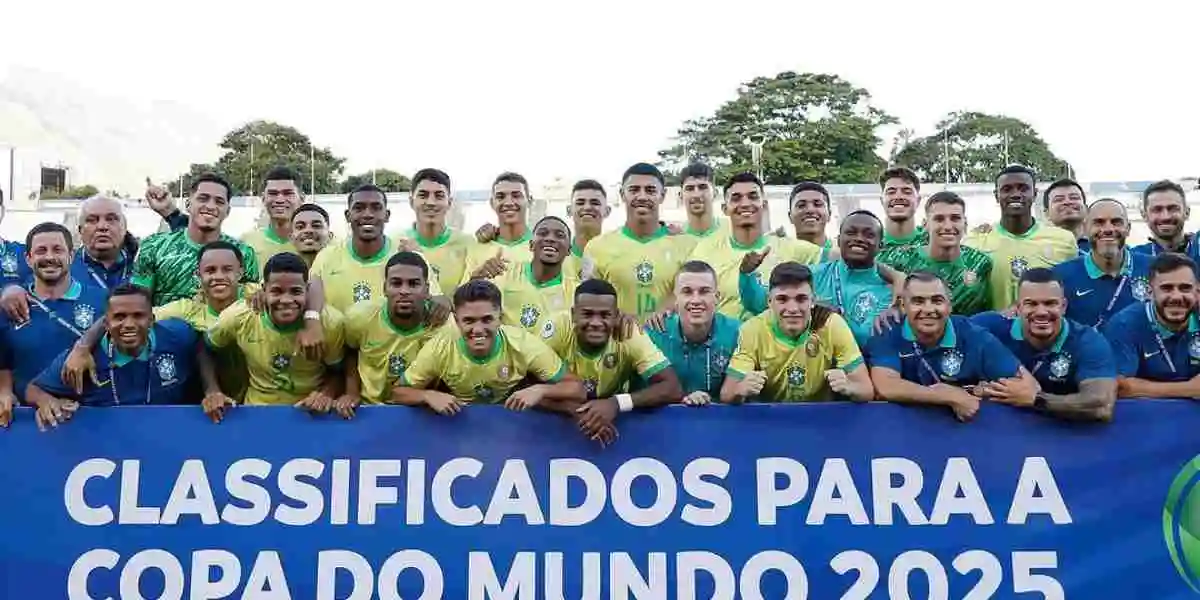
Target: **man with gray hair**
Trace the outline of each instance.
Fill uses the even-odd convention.
[[[94,196],[82,202],[79,209],[78,227],[81,243],[71,263],[71,276],[84,285],[97,286],[108,292],[131,278],[136,244],[127,233],[127,223],[122,204],[118,200],[103,196]]]

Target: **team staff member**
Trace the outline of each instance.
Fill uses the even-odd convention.
[[[1088,210],[1087,197],[1081,186],[1073,179],[1065,178],[1052,182],[1043,195],[1043,207],[1049,220],[1055,225],[1072,233],[1076,239],[1078,252],[1082,255],[1090,251],[1091,243],[1087,222]]]
[[[1173,252],[1157,255],[1150,267],[1151,302],[1132,304],[1113,317],[1102,330],[1112,346],[1117,364],[1119,396],[1132,398],[1171,397],[1200,399],[1200,343],[1200,322],[1197,318],[1197,294],[1196,264],[1188,257]]]
[[[1034,267],[1024,274],[1020,283],[1016,319],[993,311],[972,317],[972,322],[988,331],[1008,348],[1037,382],[1039,389],[1033,400],[1011,390],[1006,381],[988,382],[976,388],[977,394],[994,401],[1024,407],[1065,419],[1111,421],[1117,393],[1116,366],[1109,344],[1095,329],[1066,318],[1066,309],[1069,305],[1062,282],[1052,270]]]
[[[1031,403],[1035,400],[1036,386],[1034,379],[1023,372],[1017,359],[986,330],[973,324],[965,316],[951,316],[952,304],[946,285],[934,273],[917,272],[908,275],[904,284],[902,301],[905,317],[902,324],[872,338],[867,347],[867,354],[872,358],[871,377],[880,398],[889,401],[949,407],[960,421],[972,420],[979,408],[979,398],[969,389],[985,382],[1003,382],[1011,400]]]
[[[638,163],[627,169],[622,178],[621,196],[626,208],[626,222],[620,230],[603,234],[588,244],[584,251],[584,258],[594,266],[593,276],[610,282],[618,291],[620,308],[623,313],[645,319],[662,310],[671,297],[671,288],[679,268],[687,259],[686,242],[679,241],[687,236],[670,236],[667,229],[660,221],[660,211],[665,193],[665,180],[660,170],[646,163]]]
[[[1061,228],[1038,223],[1032,213],[1033,202],[1037,194],[1035,173],[1026,166],[1012,165],[1002,170],[995,179],[995,197],[1001,209],[1001,219],[995,228],[985,233],[972,233],[964,243],[989,255],[993,262],[990,282],[992,310],[1006,310],[1015,303],[1017,282],[1026,269],[1039,266],[1050,267],[1077,257],[1078,253],[1075,237],[1072,233]]]
[[[298,184],[300,179],[292,169],[278,165],[267,172],[263,180],[262,200],[269,222],[265,229],[254,228],[242,236],[242,242],[254,249],[256,259],[263,264],[275,255],[286,252],[296,253],[297,249],[291,241],[292,219],[296,210],[305,200]]]
[[[1163,180],[1150,185],[1142,192],[1142,211],[1150,231],[1150,242],[1133,248],[1133,252],[1155,256],[1168,252],[1182,253],[1195,261],[1200,260],[1200,246],[1196,243],[1195,234],[1185,232],[1190,213],[1185,191],[1179,184],[1168,180]]]
[[[684,403],[691,405],[704,405],[719,398],[726,370],[737,344],[740,320],[716,312],[718,297],[716,273],[710,265],[701,261],[688,261],[682,265],[674,286],[674,304],[678,310],[666,318],[662,329],[647,328],[647,334],[669,361],[681,383]],[[646,383],[639,378],[637,386],[642,386]]]
[[[345,362],[346,396],[370,404],[386,403],[409,365],[413,364],[421,348],[439,331],[444,323],[427,324],[431,270],[419,254],[403,251],[391,256],[385,268],[384,297],[355,305],[346,316],[345,331],[347,349]],[[351,417],[358,401],[341,407],[342,416]]]
[[[175,319],[154,323],[149,293],[142,288],[125,283],[110,292],[104,321],[107,333],[93,352],[93,359],[99,368],[99,379],[85,381],[82,392],[78,393],[62,382],[61,373],[68,353],[64,351],[36,377],[27,389],[27,400],[37,408],[36,418],[40,428],[53,427],[66,422],[82,406],[92,407],[183,404],[189,392],[185,384],[199,368],[198,336],[188,324]],[[206,387],[216,383],[206,379]],[[211,374],[212,369],[200,369]]]
[[[79,207],[78,224],[81,246],[76,252],[71,265],[71,276],[85,285],[96,285],[105,292],[129,280],[132,275],[134,256],[127,244],[127,222],[121,203],[114,199],[101,196],[94,196],[83,201]]]
[[[533,230],[531,261],[515,263],[494,281],[501,290],[504,308],[502,316],[503,324],[522,328],[531,333],[540,334],[550,328],[555,317],[569,311],[578,281],[577,274],[565,269],[565,261],[568,256],[571,233],[565,222],[557,217],[547,216],[538,221]]]
[[[453,290],[466,276],[466,260],[469,252],[476,244],[471,235],[450,229],[447,220],[454,201],[449,174],[437,169],[427,168],[418,171],[413,177],[409,201],[416,218],[416,226],[405,235],[417,246],[405,249],[419,251],[427,261],[437,281],[436,288],[444,290]]]
[[[766,197],[762,183],[754,173],[745,172],[733,176],[725,187],[723,209],[730,220],[730,231],[726,234],[712,236],[701,241],[693,251],[690,259],[706,262],[713,267],[718,276],[718,288],[721,295],[718,306],[719,312],[728,316],[744,320],[754,315],[742,303],[739,291],[739,277],[744,258],[750,253],[765,253],[761,262],[753,271],[755,278],[761,282],[774,266],[783,262],[798,262],[802,264],[815,264],[820,261],[821,249],[815,245],[802,240],[774,236],[764,230],[763,217],[766,207]]]
[[[1124,205],[1114,199],[1099,199],[1088,210],[1087,226],[1090,238],[1090,250],[1083,256],[1055,266],[1054,270],[1064,286],[1067,299],[1066,317],[1074,321],[1097,328],[1127,305],[1144,301],[1150,296],[1149,271],[1151,256],[1131,253],[1125,244],[1131,227]]]
[[[297,253],[311,269],[317,254],[327,246],[331,237],[329,214],[324,208],[316,204],[301,204],[291,216],[291,242]]]
[[[755,399],[767,402],[794,402],[832,400],[834,394],[860,401],[872,400],[875,393],[860,351],[849,328],[840,316],[823,307],[815,306],[811,272],[807,266],[793,262],[784,262],[771,271],[769,283],[770,311],[745,322],[739,333],[738,346],[731,359],[721,393],[721,402],[740,403]]]
[[[795,230],[796,238],[813,244],[821,249],[820,262],[824,263],[836,258],[836,248],[833,241],[826,236],[826,228],[831,217],[830,197],[827,189],[819,183],[808,181],[795,184],[790,193],[789,218]]]
[[[324,332],[324,352],[320,359],[315,360],[297,351],[296,336],[304,325],[308,290],[308,269],[300,257],[291,253],[282,253],[269,260],[264,268],[265,313],[260,314],[252,309],[246,301],[239,301],[222,311],[216,323],[207,332],[206,338],[209,348],[218,349],[237,347],[245,357],[249,383],[245,403],[249,405],[295,405],[318,412],[329,409],[336,399],[343,400],[339,394],[343,381],[341,370],[344,346],[343,315],[332,307],[325,307],[320,316]]]
[[[880,175],[881,201],[884,211],[885,234],[883,239],[882,250],[878,259],[883,264],[895,266],[892,261],[892,253],[912,246],[920,246],[928,243],[928,232],[916,223],[915,217],[920,201],[920,179],[912,170],[904,167],[894,167],[886,170]]]
[[[24,246],[27,252],[26,260],[33,274],[33,280],[25,290],[31,306],[26,321],[16,321],[0,312],[0,352],[4,365],[0,371],[0,396],[25,401],[26,386],[39,375],[48,362],[70,348],[93,323],[103,317],[107,302],[107,291],[97,286],[87,286],[72,277],[69,270],[72,254],[71,233],[61,224],[47,222],[36,225],[28,232]]]

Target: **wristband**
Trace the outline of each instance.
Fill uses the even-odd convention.
[[[308,310],[304,312],[304,320],[320,320],[320,312],[315,310]]]
[[[630,394],[617,394],[615,398],[618,404],[620,412],[629,412],[634,409],[634,405],[632,397]]]

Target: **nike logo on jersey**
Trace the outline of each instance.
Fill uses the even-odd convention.
[[[1148,359],[1160,353],[1157,351],[1153,352],[1147,353],[1143,353],[1143,359]]]
[[[1089,294],[1095,290],[1089,289],[1087,290],[1078,290],[1076,291],[1076,295],[1077,297],[1081,297]]]
[[[903,359],[908,358],[912,358],[916,356],[916,354],[914,353],[910,353],[908,354],[899,354],[899,358]]]

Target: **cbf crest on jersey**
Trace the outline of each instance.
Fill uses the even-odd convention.
[[[495,397],[495,392],[489,387],[482,384],[477,384],[473,390],[473,395],[476,400],[485,403],[492,403]]]
[[[526,328],[532,328],[537,322],[539,320],[540,314],[536,306],[526,304],[522,307],[519,319],[521,325]]]
[[[875,312],[876,304],[876,299],[873,294],[866,292],[861,292],[855,299],[853,304],[850,308],[849,318],[857,323],[863,323]]]
[[[168,385],[176,382],[177,370],[174,356],[168,353],[157,356],[154,362],[154,365],[158,373],[160,381],[162,385]]]
[[[1028,262],[1022,257],[1013,257],[1010,262],[1011,271],[1014,279],[1020,279],[1029,267]]]
[[[278,371],[286,370],[290,367],[291,361],[291,357],[284,354],[275,354],[272,358],[271,364],[274,369]]]
[[[1193,360],[1200,360],[1200,332],[1191,334],[1188,346],[1189,357]]]
[[[647,261],[643,261],[635,267],[635,275],[636,279],[639,283],[644,285],[653,282],[654,270],[653,264]]]
[[[1056,356],[1050,361],[1049,366],[1050,375],[1053,379],[1060,380],[1065,379],[1070,370],[1072,359],[1069,354],[1063,353]]]
[[[13,276],[17,275],[18,263],[16,256],[10,253],[4,253],[0,258],[0,268],[6,276]]]
[[[372,290],[369,284],[363,281],[359,281],[353,285],[353,299],[354,303],[357,303],[370,300],[372,296]]]
[[[597,397],[598,383],[595,379],[589,379],[584,380],[583,382],[585,389],[586,394],[588,399],[594,399]]]
[[[974,271],[967,270],[962,273],[962,280],[965,286],[972,286],[978,281],[978,277]]]
[[[1151,289],[1148,280],[1144,278],[1138,277],[1133,280],[1131,293],[1134,299],[1138,301],[1144,301],[1151,296]]]
[[[391,376],[398,377],[403,374],[407,367],[407,364],[403,356],[398,354],[394,354],[388,356],[388,371]]]
[[[943,354],[940,361],[943,374],[947,377],[954,378],[960,373],[963,363],[963,356],[957,349],[950,349]]]
[[[787,368],[786,373],[787,382],[789,386],[802,386],[805,382],[806,376],[804,368],[800,365],[796,364],[792,364]]]
[[[95,316],[95,309],[90,305],[79,303],[74,306],[73,313],[73,319],[75,326],[82,330],[88,329],[93,323]]]

